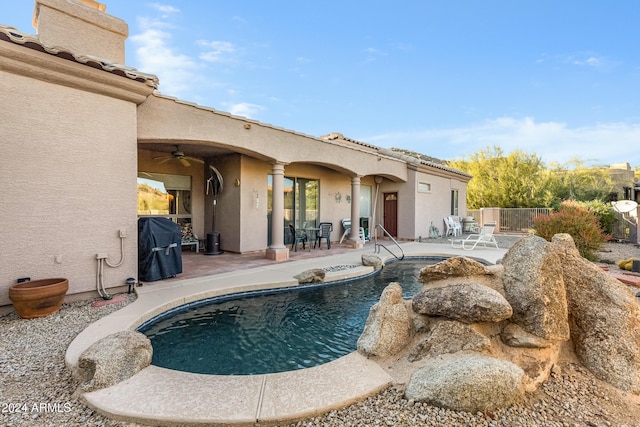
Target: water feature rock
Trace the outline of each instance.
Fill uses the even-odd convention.
[[[323,282],[327,272],[320,268],[310,269],[303,272],[293,277],[297,280],[299,284],[310,283],[318,283]]]
[[[551,347],[552,343],[538,336],[529,333],[523,330],[519,325],[512,323],[508,323],[501,332],[500,337],[503,343],[511,347],[530,348],[546,348]]]
[[[417,313],[430,316],[441,316],[467,323],[484,322],[498,322],[511,317],[512,309],[507,300],[498,292],[493,289],[483,285],[472,283],[454,284],[424,289],[413,297],[412,308]]]
[[[81,384],[77,392],[88,392],[108,387],[127,379],[150,364],[152,356],[152,347],[150,341],[144,334],[133,331],[121,331],[100,339],[88,348],[80,355],[77,370],[74,374]]]
[[[505,296],[513,308],[513,316],[511,321],[522,327],[525,331],[551,341],[565,341],[569,339],[569,330],[567,304],[564,281],[562,273],[563,265],[556,253],[551,250],[550,243],[537,236],[530,236],[521,239],[512,246],[503,258],[503,281]]]
[[[423,283],[440,280],[452,277],[458,277],[478,275],[493,275],[493,272],[482,264],[476,261],[466,257],[452,257],[454,258],[449,258],[436,264],[424,267],[420,272],[419,281]]]
[[[358,340],[357,347],[360,352],[368,356],[388,356],[396,354],[404,349],[412,338],[413,331],[412,327],[413,323],[410,316],[409,311],[402,297],[402,289],[399,283],[393,281],[383,291],[379,301],[371,307],[363,332]]]
[[[580,256],[570,235],[566,234],[558,234],[553,237],[552,242],[556,254],[562,257],[563,273],[567,294],[571,334],[576,354],[589,370],[597,377],[623,390],[640,394],[640,309],[633,294],[624,284],[613,278],[592,263]]]
[[[363,265],[366,266],[371,266],[376,270],[382,267],[383,263],[380,257],[376,255],[368,254],[362,254],[361,259]]]
[[[440,319],[434,322],[428,335],[416,346],[412,349],[408,355],[408,360],[412,362],[423,359],[425,357],[433,357],[439,355],[459,352],[457,351],[468,350],[480,351],[488,349],[491,344],[489,338],[476,330],[474,326],[456,321]]]
[[[522,384],[523,370],[517,366],[507,361],[477,354],[465,354],[459,353],[430,360],[424,367],[413,373],[405,391],[405,398],[424,402],[455,410],[472,412],[493,410],[509,406],[519,401],[524,395]]]

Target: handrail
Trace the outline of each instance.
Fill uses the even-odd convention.
[[[377,233],[374,233],[375,249],[375,253],[380,253],[380,248],[383,248],[398,260],[404,260],[405,254],[402,248],[399,244],[381,224],[376,224],[375,228],[379,227],[387,237],[388,236],[395,245],[399,248],[402,254],[401,257],[399,257],[393,253],[390,249],[383,245],[377,243]]]

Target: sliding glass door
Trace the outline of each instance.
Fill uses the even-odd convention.
[[[296,229],[313,228],[317,227],[319,220],[319,180],[284,176],[284,228],[285,244],[289,245],[292,241],[292,237],[289,231],[289,224],[293,225]],[[272,197],[272,175],[268,175],[268,228],[269,232],[268,237],[268,245],[271,245]]]

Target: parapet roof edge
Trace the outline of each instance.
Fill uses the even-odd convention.
[[[91,55],[78,55],[60,47],[44,45],[37,37],[37,36],[26,34],[13,27],[0,24],[0,40],[9,42],[42,52],[94,68],[105,70],[104,71],[144,83],[150,87],[157,88],[159,84],[158,76],[151,74],[141,72],[134,68],[119,64],[106,62],[102,59]]]
[[[251,123],[276,130],[312,139],[317,141],[348,148],[387,158],[388,159],[402,162],[406,164],[421,165],[441,170],[468,178],[472,178],[472,176],[462,171],[437,163],[421,159],[410,155],[347,138],[338,133],[334,133],[319,137],[265,123],[252,119],[236,115],[192,102],[181,100],[176,97],[165,95],[156,90],[151,95],[161,98],[167,99],[177,103],[212,112],[216,114]],[[326,137],[336,134],[340,137],[330,139]],[[339,142],[341,140],[352,144],[349,145]]]
[[[156,90],[151,94],[154,96],[172,101],[176,103],[185,105],[200,109],[200,110],[209,111],[216,114],[239,120],[275,130],[312,139],[316,141],[351,149],[358,151],[376,155],[394,161],[407,162],[395,156],[382,153],[377,150],[378,147],[372,146],[375,149],[365,149],[362,147],[356,147],[350,146],[337,142],[306,134],[301,132],[288,129],[265,123],[252,119],[243,116],[239,116],[210,107],[188,101],[181,100],[176,97],[163,94]]]

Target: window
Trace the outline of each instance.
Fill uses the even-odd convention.
[[[372,187],[367,185],[362,185],[360,189],[359,214],[360,218],[367,218],[371,216],[371,203]]]
[[[137,180],[137,210],[139,216],[161,216],[169,218],[178,223],[184,225],[191,222],[192,215],[191,210],[191,177],[189,176],[141,172]]]
[[[421,193],[430,193],[431,191],[431,183],[419,182],[417,191]]]
[[[458,190],[451,190],[451,215],[458,216]]]

